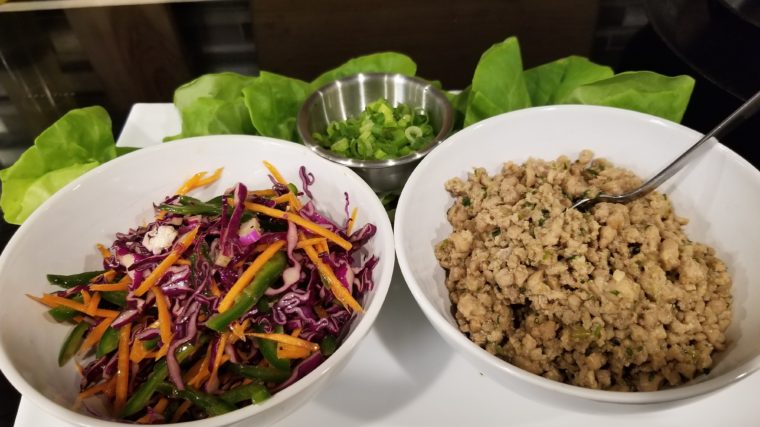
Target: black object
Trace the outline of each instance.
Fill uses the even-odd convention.
[[[760,29],[742,19],[721,0],[647,0],[647,11],[651,22],[631,39],[622,54],[616,70],[650,70],[669,75],[687,74],[695,78],[696,82],[690,103],[682,122],[686,126],[705,133],[711,129],[760,89]],[[756,167],[760,169],[760,146],[756,142],[760,134],[760,115],[750,119],[720,141],[742,156]]]
[[[760,89],[760,28],[752,24],[754,13],[745,18],[742,11],[749,8],[729,7],[728,3],[739,5],[755,4],[756,15],[759,2],[706,0],[647,0],[647,13],[652,26],[662,39],[677,56],[696,71],[722,89],[742,100],[746,100]]]

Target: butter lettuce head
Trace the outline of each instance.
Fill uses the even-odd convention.
[[[676,122],[680,122],[686,110],[695,83],[693,78],[684,75],[671,77],[648,71],[638,71],[621,73],[609,78],[577,87],[562,98],[557,100],[557,103],[568,104],[586,104],[607,106],[627,109],[655,115]]]
[[[577,56],[569,56],[526,70],[524,75],[532,106],[539,106],[556,104],[561,100],[566,99],[569,93],[579,86],[612,77],[614,73],[610,67],[597,64],[583,57]]]
[[[306,82],[272,73],[261,72],[260,76],[243,90],[244,103],[250,115],[250,120],[259,135],[294,141],[298,139],[295,131],[297,115],[301,106],[311,91],[311,86]]]
[[[251,77],[229,72],[204,75],[177,88],[174,94],[174,103],[181,116],[182,127],[180,134],[166,137],[163,141],[168,141],[189,137],[219,134],[256,134],[243,98],[243,89],[255,81],[256,77]]]
[[[51,195],[74,179],[88,171],[116,157],[117,153],[111,128],[111,121],[109,115],[102,107],[95,106],[79,109],[71,110],[36,138],[33,146],[26,150],[12,166],[1,171],[2,189],[0,196],[0,203],[6,222],[20,224]]]
[[[468,126],[491,116],[531,106],[531,101],[525,81],[519,43],[516,37],[510,37],[503,42],[495,44],[483,53],[476,67],[467,100],[467,105],[464,120],[464,126]]]
[[[390,73],[397,73],[411,76],[415,75],[417,68],[416,63],[410,58],[404,54],[393,52],[380,52],[382,53],[370,54],[352,59],[341,65],[320,75],[311,83],[314,91],[327,83],[359,73],[379,72]]]

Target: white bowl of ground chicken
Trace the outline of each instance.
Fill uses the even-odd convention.
[[[717,141],[705,149],[692,163],[652,194],[628,205],[599,204],[584,213],[568,208],[575,199],[601,191],[614,194],[629,190],[661,169],[700,138],[701,134],[669,121],[626,110],[587,106],[557,106],[521,110],[492,118],[458,132],[426,157],[412,174],[401,195],[396,214],[395,235],[399,264],[412,294],[429,320],[446,341],[487,375],[512,389],[557,397],[557,393],[604,402],[629,403],[663,403],[694,397],[722,388],[754,372],[760,365],[760,262],[756,262],[760,239],[760,171]]]

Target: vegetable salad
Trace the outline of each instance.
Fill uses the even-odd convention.
[[[361,299],[373,286],[372,274],[378,258],[361,250],[377,231],[373,223],[355,227],[357,208],[349,215],[349,200],[346,194],[345,219],[338,224],[317,210],[309,188],[315,177],[301,167],[301,191],[266,162],[273,184],[272,188],[250,190],[241,182],[217,197],[203,201],[188,195],[195,189],[217,181],[223,171],[196,174],[155,208],[155,218],[149,223],[116,235],[110,246],[96,245],[103,256],[103,269],[70,275],[48,275],[48,281],[61,289],[32,299],[50,307],[49,314],[58,322],[74,324],[60,351],[58,361],[62,367],[75,358],[82,377],[78,402],[99,417],[149,424],[193,420],[219,415],[253,403],[259,403],[305,376],[332,354],[340,344],[354,315],[362,311]],[[103,399],[109,413],[96,412],[90,399]]]

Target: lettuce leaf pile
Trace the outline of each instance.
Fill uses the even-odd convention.
[[[524,71],[518,39],[511,37],[494,45],[483,53],[474,71],[471,84],[459,92],[447,94],[457,113],[457,130],[498,114],[533,106],[564,104],[602,105],[639,111],[679,122],[687,107],[695,81],[689,76],[670,77],[647,71],[615,73],[612,69],[579,56],[568,56]],[[203,75],[176,89],[173,100],[182,120],[181,133],[163,139],[169,141],[196,136],[223,134],[246,134],[267,136],[297,142],[296,117],[301,106],[308,96],[324,84],[361,72],[385,72],[415,76],[417,69],[415,62],[407,56],[397,52],[382,52],[352,59],[309,82],[264,71],[257,76],[246,76],[230,72]],[[20,224],[39,206],[64,185],[88,171],[132,149],[115,147],[109,114],[101,107],[95,106],[70,111],[36,138],[34,143],[12,166],[1,171],[2,188],[0,203],[6,222]]]

